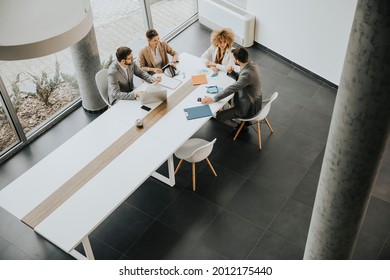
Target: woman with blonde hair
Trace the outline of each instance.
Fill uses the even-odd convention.
[[[231,29],[227,28],[221,28],[223,29],[214,30],[211,35],[210,41],[212,45],[203,53],[201,57],[207,67],[209,67],[216,73],[220,71],[226,71],[228,65],[234,67],[235,65],[234,61],[235,61],[234,57],[232,53],[232,47],[234,40],[234,33]]]
[[[175,63],[178,62],[178,56],[177,52],[172,49],[165,41],[160,41],[159,35],[155,29],[150,29],[146,32],[146,36],[148,41],[148,45],[143,48],[139,54],[139,60],[140,66],[143,70],[148,72],[150,74],[159,73],[163,73],[162,67],[168,64],[169,62],[168,54],[172,56],[172,60],[171,62],[172,66],[175,66]]]

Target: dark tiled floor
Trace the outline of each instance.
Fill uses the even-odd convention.
[[[267,127],[262,130],[263,151],[258,152],[256,132],[240,136],[235,142],[227,133],[227,127],[212,119],[194,135],[210,140],[216,137],[217,141],[210,158],[218,174],[215,178],[205,163],[198,164],[197,193],[191,191],[191,167],[184,164],[177,175],[177,187],[170,188],[151,177],[92,233],[91,242],[97,259],[302,259],[334,102],[336,94],[335,90],[257,47],[250,47],[251,59],[261,65],[263,96],[268,97],[276,90],[280,95],[273,104],[269,118],[275,132],[271,135]],[[355,250],[353,259],[390,259],[390,153],[387,149]],[[93,120],[97,116],[87,114],[80,108],[11,159],[0,166],[0,190],[5,186]],[[69,255],[61,251],[4,210],[0,208],[0,259],[73,259]],[[210,31],[196,23],[169,43],[179,52],[186,51],[198,56],[208,47]]]

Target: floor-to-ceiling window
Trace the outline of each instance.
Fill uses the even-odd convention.
[[[22,146],[45,131],[56,121],[62,118],[76,106],[80,103],[80,96],[69,48],[55,54],[33,59],[14,61],[0,61],[0,76],[4,85],[0,96],[5,96],[12,105],[8,107],[0,103],[0,163],[9,155],[9,151],[18,144]],[[133,49],[135,56],[146,43],[145,33],[148,28],[152,27],[158,30],[162,38],[171,33],[197,13],[197,0],[90,0],[94,19],[94,24],[99,52],[102,64],[108,64],[112,59],[116,49],[120,46],[128,46]]]

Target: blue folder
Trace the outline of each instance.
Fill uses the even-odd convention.
[[[185,115],[186,113],[187,120],[195,119],[205,117],[212,116],[212,113],[209,105],[202,105],[200,106],[192,107],[184,109]]]

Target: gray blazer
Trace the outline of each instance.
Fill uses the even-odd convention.
[[[136,99],[134,91],[133,75],[135,75],[149,83],[153,83],[153,78],[148,73],[144,71],[134,62],[130,65],[128,65],[127,72],[127,76],[125,71],[121,68],[118,61],[113,61],[109,67],[108,72],[108,89],[109,101],[112,105],[116,100],[121,99]]]
[[[244,118],[248,118],[252,117],[257,114],[260,110],[262,105],[262,95],[261,88],[260,73],[259,68],[257,64],[253,62],[249,62],[239,73],[233,72],[227,74],[236,80],[236,82],[226,88],[221,92],[214,96],[214,101],[218,101],[234,93],[234,98],[233,96],[235,112],[236,116]]]

